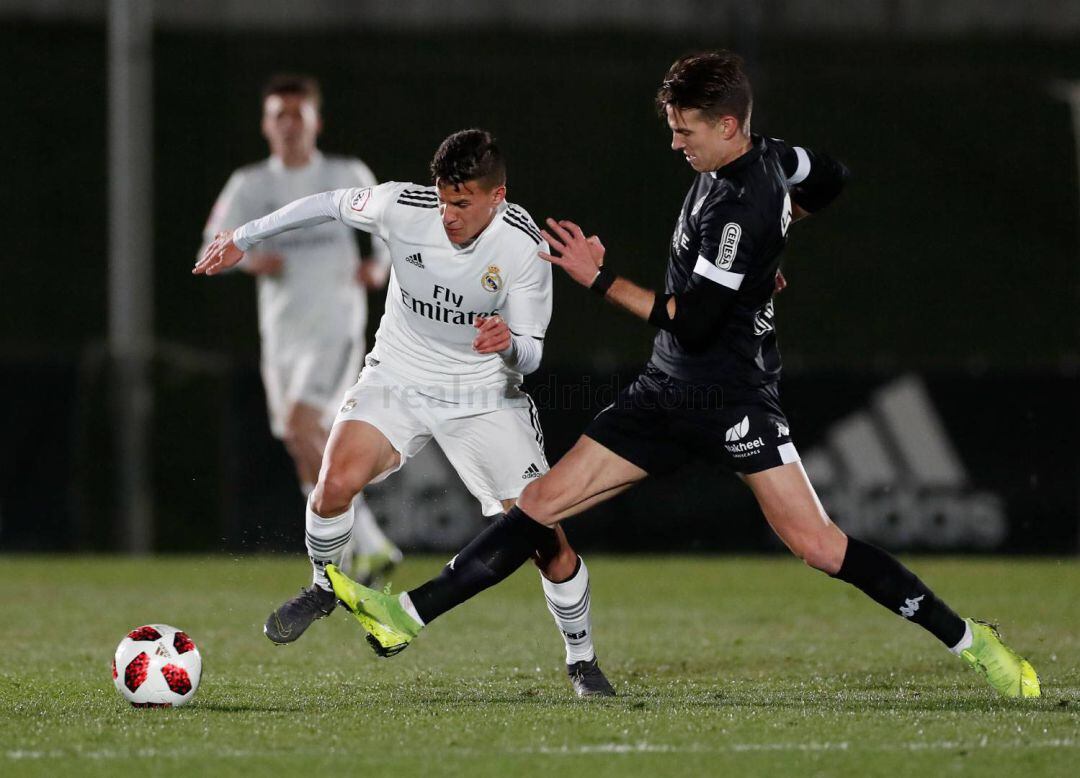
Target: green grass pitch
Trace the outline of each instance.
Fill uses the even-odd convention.
[[[914,559],[911,566],[963,613],[1001,622],[1006,639],[1031,658],[1042,678],[1044,698],[1026,703],[1001,699],[927,635],[843,585],[783,557],[591,557],[595,633],[603,666],[620,693],[615,700],[573,700],[562,666],[562,648],[531,568],[433,624],[406,653],[386,661],[371,654],[351,617],[340,609],[289,648],[274,647],[260,634],[263,618],[306,579],[306,559],[279,557],[169,557],[139,561],[104,557],[0,557],[0,776],[60,774],[253,775],[321,774],[519,776],[782,775],[1077,775],[1080,762],[1080,564],[1076,560]],[[152,621],[186,628],[204,653],[201,689],[189,707],[170,710],[132,710],[114,690],[108,667],[113,650],[128,629]],[[411,558],[395,578],[395,589],[414,584],[438,570],[441,558]]]

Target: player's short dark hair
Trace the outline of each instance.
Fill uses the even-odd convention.
[[[749,80],[743,68],[743,60],[738,54],[725,50],[693,52],[680,58],[671,65],[656,95],[656,104],[660,114],[664,116],[666,105],[680,110],[699,109],[706,120],[715,121],[725,115],[735,116],[743,126],[748,120],[752,106],[752,94]]]
[[[312,100],[317,107],[321,107],[322,97],[320,85],[317,79],[307,75],[291,73],[280,73],[269,77],[262,90],[262,101],[273,95],[298,95]]]
[[[446,138],[437,149],[430,166],[432,176],[435,181],[458,185],[474,180],[489,190],[506,183],[506,167],[504,158],[494,137],[487,131],[473,128],[456,132]]]

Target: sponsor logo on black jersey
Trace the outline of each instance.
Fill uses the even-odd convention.
[[[724,270],[729,270],[733,263],[737,253],[738,246],[741,236],[741,226],[736,223],[732,222],[725,225],[722,234],[719,252],[715,263],[718,268]]]
[[[742,420],[728,429],[725,434],[725,449],[736,458],[744,458],[757,454],[764,446],[764,442],[761,436],[748,441],[742,440],[749,434],[750,423],[747,415]]]

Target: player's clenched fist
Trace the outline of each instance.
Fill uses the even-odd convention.
[[[193,274],[202,274],[211,275],[234,266],[243,258],[244,252],[237,247],[232,239],[232,230],[217,233],[196,264],[192,271]]]
[[[499,315],[488,317],[478,317],[473,324],[479,330],[473,344],[473,349],[482,354],[496,353],[504,351],[511,346],[511,332],[505,321]]]

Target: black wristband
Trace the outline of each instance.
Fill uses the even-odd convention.
[[[597,274],[589,288],[600,296],[604,297],[616,278],[616,274],[605,267],[601,266]]]

